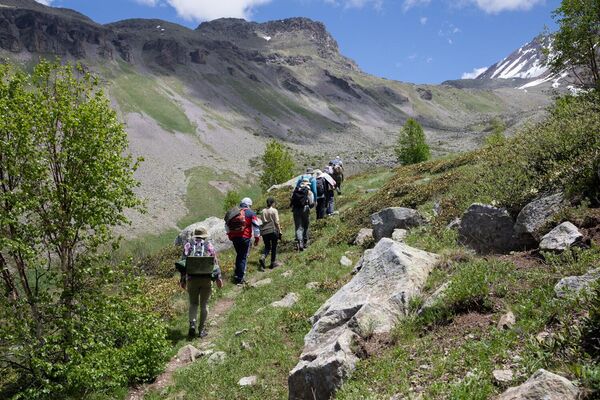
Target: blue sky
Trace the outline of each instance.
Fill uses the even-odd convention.
[[[241,17],[259,22],[297,16],[302,16],[322,21],[338,42],[342,53],[355,60],[364,71],[385,78],[417,83],[439,83],[445,80],[458,78],[474,69],[491,65],[533,38],[547,26],[552,30],[555,26],[550,15],[560,4],[558,0],[180,0],[37,0],[54,6],[72,8],[85,14],[97,22],[106,23],[128,18],[159,18],[194,28],[202,21],[224,16]]]

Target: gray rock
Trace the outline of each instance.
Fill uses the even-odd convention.
[[[291,372],[288,379],[290,400],[311,399],[309,398],[328,399],[335,391],[353,372],[358,359],[354,351],[353,342],[362,335],[377,333],[389,333],[400,318],[407,314],[409,299],[418,295],[430,272],[438,261],[438,255],[425,252],[384,237],[372,250],[367,250],[359,262],[360,270],[351,280],[321,306],[311,319],[312,329],[305,337],[303,350],[299,362]]]
[[[200,227],[203,227],[208,230],[209,238],[217,251],[223,251],[232,248],[233,246],[232,242],[228,239],[225,229],[224,221],[222,218],[210,217],[202,221],[192,224],[182,230],[175,240],[175,245],[181,246],[188,240],[190,239],[193,234],[194,230]]]
[[[352,259],[351,261],[348,257],[344,256],[342,256],[340,260],[340,264],[346,267],[349,267],[353,265]]]
[[[423,216],[416,210],[402,207],[392,207],[381,210],[371,216],[371,222],[373,230],[373,235],[375,242],[377,242],[384,237],[390,238],[394,230],[398,228],[406,229],[418,226],[423,224],[426,222]]]
[[[408,235],[408,231],[404,229],[394,229],[393,233],[392,234],[392,240],[403,242],[407,235]]]
[[[187,363],[191,362],[195,362],[198,357],[199,359],[202,355],[202,352],[191,344],[187,344],[179,350],[177,354],[177,358],[183,362]]]
[[[582,240],[583,236],[576,226],[569,222],[563,222],[547,234],[543,236],[539,246],[540,250],[549,251],[563,251]]]
[[[479,253],[487,254],[490,253],[506,253],[519,248],[519,241],[513,229],[514,223],[511,217],[505,209],[482,204],[475,203],[470,206],[461,219],[460,227],[458,231],[460,242],[471,247]]]
[[[516,321],[516,320],[515,316],[513,312],[510,311],[503,315],[502,315],[497,325],[498,329],[506,330],[510,329],[515,325]]]
[[[450,230],[454,230],[454,229],[458,230],[460,227],[461,222],[461,218],[459,218],[457,217],[449,223],[446,227],[446,229]]]
[[[318,289],[320,287],[320,283],[318,282],[308,282],[305,287],[312,290],[314,289]]]
[[[520,212],[517,217],[514,227],[516,233],[520,235],[524,241],[538,242],[541,238],[540,231],[550,220],[551,218],[559,212],[564,205],[564,196],[561,192],[547,196],[543,196],[526,205]]]
[[[216,365],[224,363],[226,358],[226,353],[222,351],[218,351],[211,354],[208,359],[208,363],[211,365]]]
[[[300,176],[297,176],[283,183],[274,185],[270,187],[267,191],[267,192],[271,192],[272,190],[285,189],[290,189],[295,187],[297,181]]]
[[[577,400],[579,393],[579,389],[571,382],[565,378],[540,368],[526,382],[519,386],[511,388],[506,391],[495,399],[497,400]]]
[[[251,287],[256,288],[266,286],[272,283],[272,279],[270,278],[265,278],[267,279],[263,279],[250,284]]]
[[[367,228],[362,228],[358,233],[358,234],[355,240],[354,239],[354,244],[360,246],[364,245],[364,244],[373,240],[373,229]]]
[[[512,370],[508,369],[505,369],[501,370],[493,370],[492,374],[496,382],[502,384],[507,383],[512,381],[514,377]]]
[[[284,298],[278,301],[271,303],[272,308],[273,307],[280,308],[290,308],[292,307],[298,302],[299,298],[297,294],[295,293],[288,293]]]
[[[238,385],[244,387],[249,386],[253,386],[257,384],[258,382],[258,377],[256,376],[247,376],[249,377],[244,377],[239,380]]]
[[[559,298],[564,298],[570,295],[577,296],[583,291],[590,289],[591,285],[599,279],[600,279],[600,268],[592,270],[585,274],[580,276],[572,276],[561,279],[554,287],[555,295]]]
[[[432,307],[436,306],[442,302],[446,292],[450,285],[450,280],[440,286],[440,287],[426,299],[418,313],[420,314],[425,310]]]

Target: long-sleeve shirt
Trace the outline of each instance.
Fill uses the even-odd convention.
[[[273,222],[274,227],[277,232],[281,232],[280,222],[279,217],[278,211],[275,207],[270,207],[262,210],[261,218],[263,223],[263,227],[266,227],[269,222]],[[275,233],[273,232],[269,232],[265,231],[265,233]]]

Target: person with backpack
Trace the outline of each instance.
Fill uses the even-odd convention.
[[[280,265],[276,260],[278,240],[280,240],[282,231],[279,218],[278,210],[274,207],[276,203],[275,199],[273,197],[269,197],[266,202],[267,204],[267,208],[263,209],[261,213],[261,219],[262,223],[261,228],[261,234],[265,247],[263,253],[260,257],[259,261],[260,267],[260,271],[265,271],[265,261],[270,252],[271,256],[271,262],[269,268],[272,269]]]
[[[208,335],[205,326],[208,315],[208,301],[210,297],[212,289],[212,282],[216,282],[217,288],[222,288],[223,284],[221,273],[215,248],[208,239],[208,233],[205,228],[201,227],[194,231],[193,236],[184,244],[182,258],[176,265],[181,275],[180,280],[180,286],[188,291],[189,305],[189,325],[188,336],[190,339],[196,337],[196,328],[200,339]],[[192,260],[188,257],[212,257],[212,273],[208,272],[195,274],[187,265],[187,260]],[[198,309],[200,306],[200,316],[199,323],[197,323]]]
[[[317,180],[322,179],[324,187],[324,206],[326,215],[330,216],[334,214],[334,195],[336,187],[336,182],[335,180],[328,171],[330,170],[333,171],[333,169],[330,165],[325,167],[323,172],[321,174],[317,174]],[[319,187],[319,184],[316,186]]]
[[[254,236],[254,245],[258,246],[260,238],[260,221],[255,213],[251,208],[252,204],[252,200],[246,197],[240,201],[239,207],[235,207],[229,210],[225,216],[225,228],[229,238],[233,243],[236,253],[235,271],[233,281],[236,284],[241,284],[245,282],[244,279],[247,264],[247,260],[252,243],[252,239]]]
[[[310,190],[312,191],[314,198],[316,198],[317,192],[316,181],[313,175],[313,169],[309,167],[308,169],[307,167],[305,174],[302,175],[297,179],[295,187],[298,188],[302,183],[302,182],[305,178],[308,179],[310,186]]]
[[[316,176],[316,220],[321,219],[325,217],[326,211],[327,200],[326,195],[327,187],[329,184],[324,175],[326,175],[320,170],[315,170],[314,172]]]
[[[309,226],[310,209],[314,206],[314,196],[311,188],[311,184],[309,178],[305,177],[299,186],[295,188],[291,196],[290,205],[292,209],[295,227],[295,232],[297,247],[298,251],[302,251],[307,248],[308,244],[309,236],[308,232]]]

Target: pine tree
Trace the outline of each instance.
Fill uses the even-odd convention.
[[[427,144],[424,132],[420,124],[415,120],[411,118],[406,123],[400,132],[397,144],[395,151],[399,162],[403,164],[412,164],[428,160],[430,157],[430,150]]]

